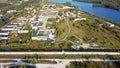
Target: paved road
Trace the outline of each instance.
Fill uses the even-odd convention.
[[[79,62],[88,61],[101,62],[120,62],[120,60],[116,60],[102,59],[37,59],[40,60],[44,60],[55,61],[58,63],[56,64],[38,64],[40,63],[36,64],[32,64],[21,62],[22,61],[8,63],[0,63],[1,67],[0,68],[3,68],[3,65],[13,64],[17,65],[26,64],[24,65],[36,66],[36,68],[65,68],[67,67],[65,66],[70,64],[70,62],[75,62],[75,61]],[[0,59],[1,60],[21,60],[19,59]],[[24,60],[26,60],[25,58]],[[60,63],[60,61],[61,61],[61,62]]]
[[[120,62],[120,60],[116,60],[108,59],[35,59],[38,60],[44,60],[57,61],[65,61],[72,62],[76,61],[78,62],[81,61],[79,62],[86,61],[84,62],[88,61],[99,62]],[[34,60],[32,59],[11,59],[7,58],[9,59],[4,58],[0,59],[1,60],[14,60],[18,61],[25,60]]]
[[[22,54],[20,55],[25,54],[32,54],[30,55],[37,54],[44,54],[49,55],[56,54],[63,55],[61,54],[66,54],[71,55],[69,54],[75,55],[79,55],[77,54],[82,55],[120,55],[120,52],[67,52],[61,51],[63,52],[0,52],[0,54],[13,55],[18,55]]]

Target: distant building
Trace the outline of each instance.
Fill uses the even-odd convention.
[[[0,31],[0,35],[9,35],[10,32],[6,31]]]
[[[5,25],[5,27],[10,27],[13,28],[11,27],[15,28],[19,25],[15,24],[8,24],[10,25]]]
[[[115,25],[109,22],[96,18],[95,20],[99,22],[100,24],[107,25],[110,27],[115,27]]]
[[[44,35],[42,36],[38,36],[38,40],[47,40],[48,39],[48,35]]]
[[[28,33],[30,31],[28,30],[18,30],[18,33]]]
[[[34,8],[28,7],[23,8],[26,10],[32,10]]]
[[[3,31],[12,31],[17,29],[9,27],[8,27],[4,27],[0,29]]]
[[[0,35],[0,40],[8,40],[8,36],[6,35]]]
[[[40,22],[44,22],[46,19],[47,18],[43,16],[39,16],[38,21]]]
[[[82,17],[78,18],[75,18],[74,21],[83,20],[88,20],[85,18],[80,18]]]
[[[6,12],[9,14],[15,12],[17,12],[17,10],[10,10]]]
[[[43,36],[38,36],[32,37],[32,40],[47,40],[48,39],[48,35],[41,35]]]
[[[0,20],[3,16],[2,13],[1,15],[0,13]]]
[[[49,39],[51,42],[55,42],[56,41],[56,37],[55,34],[51,33],[49,35]]]

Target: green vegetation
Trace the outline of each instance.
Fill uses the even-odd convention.
[[[120,56],[118,55],[112,55],[114,56],[110,55],[67,55],[63,54],[63,55],[54,54],[50,55],[38,54],[33,54],[29,55],[31,54],[16,55],[10,55],[0,54],[0,58],[7,58],[11,59],[9,58],[13,59],[17,58],[15,59],[34,59],[32,60],[31,61],[32,61],[31,64],[32,62],[35,63],[36,62],[37,63],[36,61],[37,61],[39,60],[34,60],[35,59],[110,59],[115,60],[120,59]],[[29,62],[30,60],[28,61],[25,62]],[[37,62],[40,63],[38,62],[42,62],[41,61]],[[46,61],[45,60],[45,62],[46,62]]]
[[[115,9],[120,10],[120,6],[119,3],[120,5],[120,0],[73,0],[75,1],[88,2],[90,2],[94,4],[94,6],[101,6],[109,8],[111,8]]]
[[[7,7],[5,6],[10,6],[12,4],[4,3],[0,3],[0,8]]]
[[[83,39],[84,42],[89,43],[96,43],[100,46],[98,47],[114,48],[119,48],[120,43],[119,40],[120,42],[119,36],[120,38],[120,34],[117,33],[120,33],[119,29],[115,28],[109,28],[111,27],[104,25],[106,26],[101,26],[100,27],[99,22],[98,22],[94,19],[98,17],[96,16],[82,12],[81,15],[83,17],[87,18],[87,20],[85,21],[79,21],[72,23],[71,24],[72,31],[71,34],[74,35],[78,36],[79,38]]]
[[[71,62],[70,66],[65,67],[68,68],[119,68],[120,64],[119,66],[120,62]]]
[[[40,64],[56,64],[58,62],[54,61],[44,60],[40,60],[34,59],[32,60],[22,60],[22,62],[31,63],[31,64],[35,64],[39,63]]]

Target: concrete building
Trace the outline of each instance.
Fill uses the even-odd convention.
[[[28,33],[30,31],[28,30],[18,30],[18,33]]]
[[[32,37],[32,40],[47,40],[48,39],[48,35],[42,35],[40,36],[36,36]]]
[[[6,35],[0,35],[0,40],[8,40],[8,36]]]
[[[17,29],[9,27],[4,27],[0,29],[3,31],[10,31],[17,30]]]
[[[75,18],[74,21],[83,20],[88,20],[85,18]]]
[[[40,22],[44,22],[46,19],[47,18],[43,16],[39,16],[38,21]]]
[[[100,24],[107,25],[110,27],[115,27],[115,25],[109,22],[96,18],[95,20],[99,22]]]
[[[47,40],[48,39],[48,35],[41,35],[43,36],[38,36],[38,40]]]
[[[0,20],[3,16],[2,13],[1,15],[0,13]]]
[[[10,32],[6,31],[0,31],[0,35],[9,35]]]
[[[8,13],[11,14],[9,13],[17,12],[17,10],[8,10],[7,13]]]
[[[11,27],[15,28],[19,25],[15,24],[10,24],[5,26],[6,27],[10,27],[13,28]]]

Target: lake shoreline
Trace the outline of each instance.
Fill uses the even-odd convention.
[[[115,23],[120,24],[120,18],[119,20],[120,16],[120,11],[109,8],[103,7],[97,7],[93,6],[93,4],[92,3],[80,2],[75,1],[71,0],[63,0],[65,1],[59,0],[61,1],[55,0],[49,0],[49,2],[60,3],[64,3],[68,2],[72,4],[72,5],[80,8],[80,10],[85,11],[83,12],[87,12],[94,15],[101,17],[106,19],[106,18]]]
[[[120,8],[114,7],[111,6],[106,4],[102,4],[102,3],[98,1],[99,2],[89,1],[83,0],[85,1],[81,0],[72,0],[75,1],[79,2],[92,3],[94,5],[92,6],[99,7],[103,7],[113,9],[119,11],[120,11]]]

